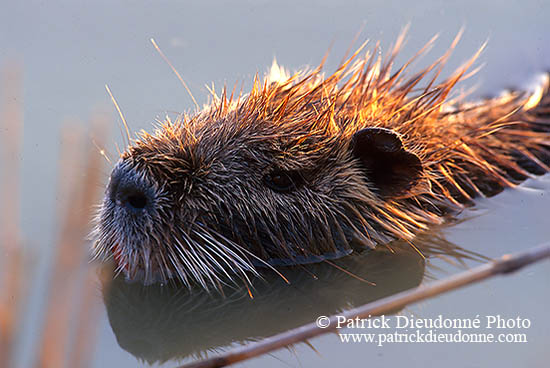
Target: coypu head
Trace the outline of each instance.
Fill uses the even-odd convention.
[[[357,58],[360,49],[326,79],[318,69],[289,76],[274,64],[271,75],[262,84],[257,78],[249,95],[232,98],[225,91],[197,114],[163,122],[153,134],[141,132],[121,156],[113,171],[96,223],[94,251],[99,255],[113,256],[120,270],[129,278],[153,282],[177,278],[187,285],[196,284],[209,288],[239,278],[247,282],[249,275],[258,273],[258,268],[310,263],[343,256],[358,248],[367,248],[396,239],[409,240],[430,224],[441,223],[442,210],[459,204],[453,193],[467,196],[487,180],[501,180],[497,171],[491,169],[486,157],[503,156],[498,149],[518,144],[491,140],[483,153],[472,154],[475,141],[496,131],[491,124],[501,123],[496,113],[507,114],[517,108],[517,103],[494,103],[453,113],[444,108],[448,93],[462,77],[477,55],[448,79],[435,83],[447,56],[411,77],[404,77],[404,67],[392,73],[390,69],[401,41],[384,62],[368,53],[364,58]],[[464,120],[478,122],[483,129],[475,129],[471,137],[464,132]],[[432,69],[434,76],[421,89],[418,85]],[[478,177],[471,180],[464,174],[471,166]]]
[[[190,121],[164,124],[154,135],[143,134],[122,156],[112,172],[98,222],[98,247],[111,251],[121,270],[131,278],[142,278],[147,282],[177,277],[187,283],[197,282],[206,287],[223,276],[231,278],[231,273],[245,277],[247,272],[256,272],[256,266],[288,265],[315,262],[348,254],[353,246],[372,246],[379,240],[374,229],[363,216],[367,213],[362,206],[406,193],[421,177],[422,167],[419,157],[404,148],[400,137],[393,131],[382,128],[365,128],[351,134],[343,130],[335,132],[320,131],[304,125],[304,121],[280,122],[256,117],[245,123],[239,121],[243,113],[237,109],[226,117],[200,116]],[[372,234],[365,233],[365,226],[371,226]]]

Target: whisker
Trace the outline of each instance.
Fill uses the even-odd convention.
[[[131,138],[128,125],[126,120],[119,106],[119,105],[111,92],[111,91],[107,84],[106,83],[105,87],[107,91],[110,96],[113,103],[123,123],[124,127],[126,131],[127,144],[129,147],[131,139]],[[124,134],[122,134],[122,135],[124,139]],[[117,149],[118,151],[118,146]],[[120,150],[119,153],[120,155]]]
[[[288,284],[290,284],[290,283],[286,277],[273,266],[266,261],[257,256],[245,248],[221,235],[221,234],[217,233],[218,236],[229,243],[233,246],[239,249],[250,256],[266,266],[268,268],[275,272],[278,275]]]
[[[160,55],[170,67],[172,70],[176,75],[191,98],[198,112],[200,109],[200,107],[197,102],[187,85],[179,73],[169,60],[161,50],[154,39],[152,37],[150,40],[153,45],[157,51]]]

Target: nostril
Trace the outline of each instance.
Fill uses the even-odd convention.
[[[143,191],[135,187],[131,186],[123,186],[120,187],[116,196],[116,202],[119,206],[123,206],[130,210],[135,211],[140,211],[146,208],[148,203],[148,199],[147,194]]]
[[[133,168],[122,165],[118,165],[113,171],[108,188],[108,195],[112,203],[125,211],[140,214],[152,206],[154,201],[150,188],[144,180],[136,174]]]
[[[147,198],[144,193],[138,192],[132,194],[127,197],[127,204],[136,209],[142,209],[146,207],[147,203]]]

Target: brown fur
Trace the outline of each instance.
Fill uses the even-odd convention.
[[[402,39],[384,61],[368,52],[363,56],[357,51],[330,76],[324,77],[320,68],[288,77],[275,65],[270,76],[261,83],[257,77],[249,94],[235,98],[225,92],[196,115],[183,117],[174,122],[167,120],[152,134],[143,132],[122,155],[118,166],[150,190],[150,200],[155,204],[142,216],[121,214],[107,195],[98,219],[96,252],[114,253],[120,267],[131,278],[143,271],[147,280],[177,277],[186,283],[197,282],[208,288],[237,275],[244,279],[260,265],[308,263],[341,256],[361,247],[371,247],[396,239],[412,240],[417,233],[442,222],[443,214],[460,208],[478,195],[492,195],[531,176],[548,171],[550,152],[550,102],[547,79],[536,94],[514,92],[472,104],[463,102],[461,95],[449,100],[449,94],[458,81],[463,80],[477,55],[444,81],[437,80],[450,52],[423,71],[408,77],[405,72],[410,61],[395,71],[391,70]],[[264,184],[281,171],[293,182],[289,192],[272,190]],[[362,139],[357,132],[374,126],[388,130],[368,130]],[[382,178],[373,183],[376,174]]]

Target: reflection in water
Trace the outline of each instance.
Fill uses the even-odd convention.
[[[375,250],[351,255],[331,263],[315,264],[306,267],[279,269],[291,284],[286,284],[282,278],[274,274],[266,274],[264,280],[254,280],[253,299],[246,288],[225,288],[222,294],[209,294],[203,290],[189,290],[172,285],[162,286],[157,285],[145,286],[139,283],[127,283],[121,276],[103,290],[109,321],[120,346],[135,356],[150,363],[161,362],[189,357],[205,356],[208,351],[215,351],[228,346],[264,338],[313,321],[320,315],[330,315],[418,286],[425,276],[425,260],[420,254],[407,244],[395,242],[386,247],[380,247]],[[415,243],[427,255],[443,255],[460,263],[466,259],[478,259],[483,258],[451,244],[438,235],[432,234],[419,239]]]

